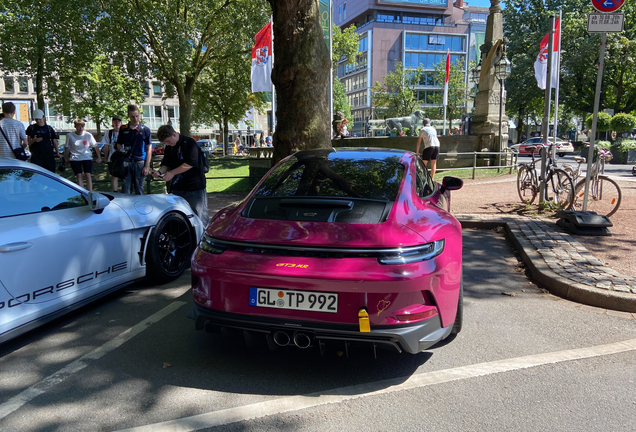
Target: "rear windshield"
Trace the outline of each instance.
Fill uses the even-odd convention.
[[[255,197],[281,197],[306,196],[360,198],[391,201],[395,201],[404,173],[404,168],[398,156],[392,156],[380,159],[370,157],[366,155],[339,155],[332,152],[328,157],[323,153],[309,154],[305,153],[298,157],[293,156],[274,170],[263,183],[256,193]]]

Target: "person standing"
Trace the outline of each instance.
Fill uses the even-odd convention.
[[[57,133],[51,126],[46,124],[44,112],[40,109],[36,109],[33,114],[36,123],[30,125],[26,130],[26,134],[28,138],[28,143],[31,154],[31,162],[52,172],[55,172],[56,163],[55,156],[61,157],[59,150],[59,137]]]
[[[130,104],[127,109],[129,123],[121,127],[119,133],[116,143],[117,150],[126,152],[131,157],[131,162],[128,166],[128,176],[123,180],[122,193],[130,194],[133,184],[136,195],[143,195],[143,188],[144,178],[149,174],[152,155],[151,136],[151,132],[148,127],[140,123],[140,112],[136,105]]]
[[[92,149],[94,148],[97,154],[97,164],[102,162],[99,146],[91,133],[84,130],[85,126],[85,121],[77,118],[74,122],[75,132],[67,134],[67,142],[64,150],[66,163],[70,165],[77,178],[77,182],[80,187],[84,187],[84,183],[83,178],[86,177],[86,183],[88,191],[92,191]]]
[[[161,178],[167,182],[171,181],[172,185],[171,193],[185,199],[193,210],[206,226],[209,220],[208,206],[205,175],[200,164],[203,159],[200,148],[192,138],[179,134],[169,125],[162,125],[157,132],[157,139],[165,145],[164,156],[159,170],[153,170],[151,175],[155,178]]]
[[[260,135],[259,140],[259,146],[262,147],[264,146],[265,139],[264,138],[264,134],[263,131]]]
[[[110,168],[110,164],[113,153],[118,151],[115,147],[118,137],[122,122],[121,117],[113,116],[111,120],[112,129],[111,129],[103,136],[102,141],[105,154],[104,155]],[[118,192],[118,178],[111,173],[111,187],[114,192]]]
[[[432,127],[428,118],[425,118],[421,121],[423,126],[420,131],[416,146],[416,153],[420,155],[420,146],[423,142],[424,146],[421,157],[428,168],[430,161],[431,177],[432,179],[435,174],[437,161],[439,153],[440,143],[437,134],[436,129]]]
[[[0,121],[0,128],[3,132],[0,132],[0,157],[15,159],[16,157],[13,150],[21,147],[26,148],[28,143],[24,126],[20,121],[14,119],[16,108],[12,102],[6,102],[2,104],[3,117]]]
[[[273,145],[273,141],[272,132],[269,132],[269,133],[266,139],[266,146],[268,147],[272,147]]]

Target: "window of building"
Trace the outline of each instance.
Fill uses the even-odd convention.
[[[347,16],[347,6],[346,1],[343,5],[343,20],[345,20],[346,22]]]
[[[3,90],[7,93],[13,93],[14,91],[14,82],[13,77],[6,77],[2,80],[4,80],[4,84],[5,90]]]
[[[24,93],[28,93],[28,79],[26,78],[19,78],[18,81],[19,88],[19,92]]]
[[[338,16],[339,22],[342,22],[342,5],[340,5],[339,8],[339,13],[338,11],[339,15]]]
[[[162,96],[162,92],[161,83],[159,82],[153,82],[153,94],[155,97],[159,97]]]
[[[368,49],[368,37],[366,36],[359,40],[359,47],[358,51],[361,52],[366,52]]]
[[[150,92],[149,82],[145,81],[141,84],[142,87],[144,96],[148,97]]]
[[[162,117],[162,106],[156,106],[155,104],[154,109],[154,117],[157,118],[161,119]]]
[[[168,106],[167,108],[169,121],[170,120],[173,121],[173,125],[176,119],[177,121],[179,117],[179,107],[177,106]]]

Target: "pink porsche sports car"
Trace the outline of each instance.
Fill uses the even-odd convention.
[[[417,353],[460,331],[462,324],[462,231],[459,222],[449,213],[450,191],[461,188],[462,180],[446,176],[440,184],[434,182],[422,161],[414,153],[402,150],[339,148],[301,151],[283,160],[267,174],[244,201],[219,211],[210,223],[192,259],[192,281],[194,304],[189,316],[195,320],[196,328],[245,338],[248,345],[265,340],[273,348],[290,345],[300,348],[318,347],[322,353],[331,346],[347,352],[352,344],[365,344],[375,349],[387,347],[402,352]]]

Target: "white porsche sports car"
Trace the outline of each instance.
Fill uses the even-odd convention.
[[[31,163],[8,159],[0,159],[0,344],[44,323],[144,277],[163,282],[179,277],[190,263],[191,256],[205,228],[185,200],[177,196],[163,194],[142,196],[89,192],[74,183]]]

